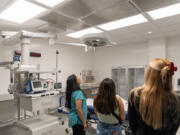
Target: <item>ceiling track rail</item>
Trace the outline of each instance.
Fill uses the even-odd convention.
[[[162,30],[153,19],[151,16],[150,16],[139,7],[134,1],[135,0],[128,0],[129,4],[130,4],[135,8],[139,11],[137,12],[139,12],[151,23],[160,31],[164,38],[166,38],[166,36]]]

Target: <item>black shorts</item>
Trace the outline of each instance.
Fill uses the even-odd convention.
[[[72,127],[73,131],[73,135],[85,135],[86,134],[84,130],[83,131],[84,127],[82,125],[78,124],[77,124]]]

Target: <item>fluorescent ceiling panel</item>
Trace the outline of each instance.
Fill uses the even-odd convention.
[[[154,19],[159,19],[167,17],[172,16],[179,14],[180,14],[180,4],[177,4],[173,5],[163,8],[158,9],[151,11],[148,12],[149,15]]]
[[[24,0],[18,0],[14,3],[4,11],[0,14],[0,19],[7,20],[13,22],[19,23],[19,24],[23,23],[28,20],[43,12],[47,10],[47,9],[44,8],[29,2]]]
[[[63,0],[34,0],[36,1],[50,7],[53,7],[65,1]]]
[[[100,28],[108,31],[121,28],[133,25],[138,24],[149,21],[142,15],[140,13],[139,15],[133,16],[118,20],[106,23],[107,24],[103,24],[98,26],[96,26]]]
[[[71,33],[66,35],[67,36],[74,38],[79,38],[83,36],[84,35],[94,33],[101,33],[102,31],[93,27],[91,28],[90,28],[78,31],[78,32]]]

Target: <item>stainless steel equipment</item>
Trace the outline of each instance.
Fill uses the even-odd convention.
[[[0,134],[5,135],[60,135],[61,132],[59,127],[59,123],[56,117],[54,117],[47,115],[43,115],[43,116],[19,121],[18,123],[7,125],[9,126],[4,127],[0,127]]]
[[[86,97],[89,98],[95,95],[96,95],[98,89],[99,83],[98,85],[95,81],[95,76],[93,75],[91,70],[83,70],[82,73],[82,82],[83,82],[81,86],[81,88],[83,91]]]
[[[7,94],[2,94],[4,95],[0,95],[0,127],[5,125],[9,122],[11,122],[15,121],[17,113],[16,110],[16,106],[14,104],[13,99],[14,99],[13,95]]]
[[[127,100],[128,98],[129,92],[130,90],[139,86],[143,85],[144,81],[145,67],[146,66],[124,66],[120,67],[114,68],[112,70],[112,77],[115,82],[117,91],[117,95],[118,94],[123,98]]]
[[[83,84],[89,83],[93,83],[95,80],[95,76],[93,75],[91,70],[83,70],[82,73],[82,78]]]
[[[44,38],[55,38],[56,36],[55,34],[41,33],[35,33],[22,31],[10,38],[3,40],[3,44],[9,45],[7,44],[21,43],[21,51],[22,53],[21,58],[21,62],[17,66],[13,66],[13,63],[11,62],[0,63],[0,67],[4,65],[10,69],[11,73],[11,79],[13,79],[12,83],[11,81],[12,86],[12,90],[14,98],[14,102],[17,107],[18,121],[16,118],[16,123],[11,125],[11,124],[5,127],[2,128],[4,129],[3,132],[0,128],[0,134],[11,135],[50,135],[48,134],[54,135],[58,135],[61,133],[59,129],[59,126],[60,122],[57,117],[55,117],[48,115],[48,109],[57,108],[59,107],[59,91],[55,90],[54,89],[54,85],[53,83],[52,88],[44,90],[46,91],[42,93],[25,93],[25,87],[27,83],[36,80],[36,82],[42,82],[41,75],[42,74],[50,74],[57,75],[58,70],[58,63],[55,70],[53,71],[41,71],[39,70],[39,66],[29,65],[29,53],[28,46],[30,45],[31,41],[30,39],[33,37]],[[35,86],[34,85],[34,90],[39,92],[40,89],[35,88]],[[44,89],[42,85],[41,89]],[[33,75],[35,75],[35,79],[34,77]],[[21,112],[23,111],[24,113]]]

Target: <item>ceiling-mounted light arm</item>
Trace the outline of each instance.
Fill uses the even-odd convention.
[[[19,32],[14,35],[2,40],[2,45],[10,46],[18,44],[21,42],[21,38],[22,34],[23,33]]]
[[[50,33],[44,33],[42,32],[38,33],[26,31],[22,31],[22,36],[33,38],[55,38],[58,36],[56,34]]]
[[[77,46],[81,47],[85,47],[86,45],[78,43],[72,43],[60,42],[56,41],[55,44],[64,45]]]
[[[109,42],[110,46],[116,46],[117,44],[117,42],[113,42],[109,37]]]
[[[86,53],[92,48],[84,44],[77,43],[73,43],[59,42],[55,42],[55,44],[63,45],[67,45],[74,46],[84,47]]]
[[[11,36],[8,38],[3,40],[2,43],[4,45],[15,45],[21,42],[21,39],[26,38],[46,38],[51,39],[49,38],[56,39],[57,35],[56,34],[48,33],[37,33],[25,31],[20,31],[22,32],[18,32],[12,36]]]
[[[18,33],[19,32],[6,31],[0,31],[0,35],[5,38],[8,37],[12,36]]]

